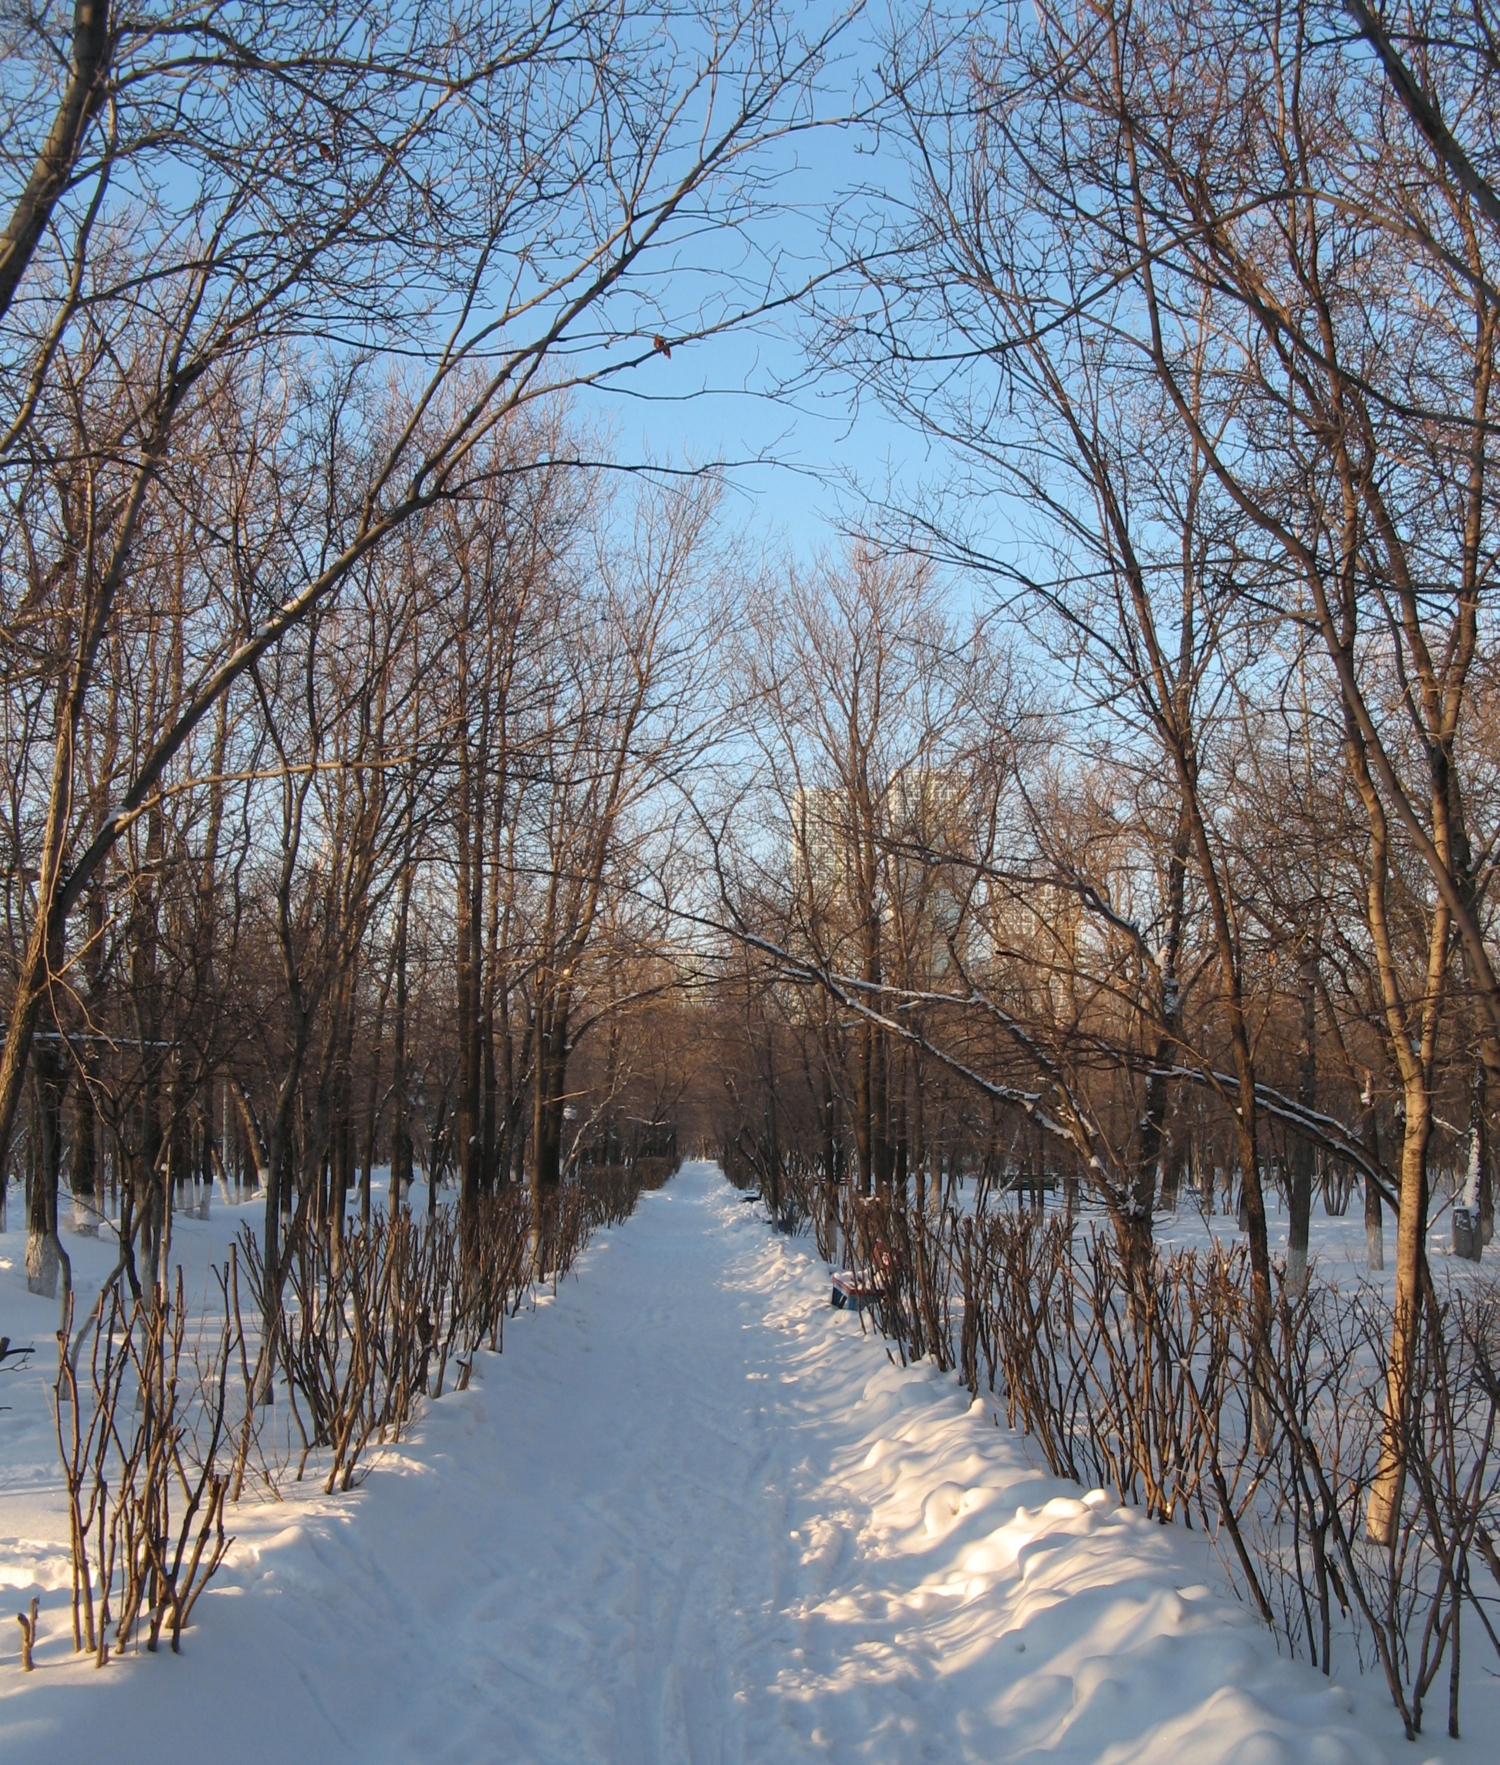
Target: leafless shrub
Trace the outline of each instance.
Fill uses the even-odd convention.
[[[1301,1294],[1279,1281],[1268,1356],[1255,1350],[1250,1273],[1244,1247],[1154,1252],[1139,1279],[1114,1233],[1076,1231],[1068,1219],[1025,1209],[933,1214],[886,1191],[867,1197],[846,1190],[842,1210],[846,1255],[875,1292],[874,1321],[909,1356],[957,1367],[966,1387],[1003,1396],[1008,1423],[1034,1437],[1051,1472],[1107,1488],[1159,1519],[1205,1530],[1233,1583],[1287,1648],[1329,1673],[1340,1640],[1382,1670],[1408,1734],[1420,1732],[1425,1707],[1446,1672],[1449,1733],[1458,1734],[1462,1618],[1471,1614],[1500,1654],[1500,1452],[1500,1289],[1456,1290],[1442,1303],[1432,1294],[1414,1353],[1410,1400],[1400,1420],[1400,1522],[1389,1544],[1369,1537],[1364,1516],[1385,1433],[1391,1303],[1373,1290],[1314,1282]]]
[[[467,1217],[448,1209],[418,1220],[405,1210],[373,1216],[366,1230],[337,1238],[301,1217],[289,1231],[285,1303],[280,1307],[275,1354],[285,1376],[293,1424],[301,1443],[294,1476],[300,1481],[314,1452],[329,1452],[324,1489],[351,1489],[367,1446],[400,1439],[421,1396],[441,1396],[450,1361],[457,1363],[460,1387],[466,1385],[473,1355],[482,1344],[500,1350],[505,1316],[514,1314],[539,1278],[556,1283],[570,1271],[596,1228],[628,1219],[643,1187],[640,1174],[625,1169],[589,1173],[584,1181],[559,1186],[538,1205],[519,1187],[507,1186],[482,1196]],[[265,1306],[265,1267],[256,1236],[245,1229],[238,1244],[258,1310]]]
[[[96,1309],[91,1323],[87,1384],[77,1378],[66,1328],[60,1335],[57,1430],[69,1501],[73,1572],[72,1610],[75,1648],[92,1652],[101,1667],[110,1656],[109,1627],[118,1652],[145,1630],[147,1650],[154,1651],[166,1627],[175,1653],[195,1605],[229,1549],[223,1515],[229,1479],[225,1456],[230,1375],[240,1336],[226,1269],[214,1271],[222,1305],[209,1313],[199,1342],[190,1344],[180,1269],[174,1289],[132,1298],[117,1284]]]
[[[225,1503],[240,1496],[250,1452],[258,1441],[260,1374],[246,1347],[238,1288],[243,1264],[257,1314],[264,1311],[268,1276],[259,1240],[244,1229],[228,1263],[212,1272],[217,1291],[191,1340],[180,1267],[173,1288],[132,1298],[119,1278],[106,1289],[74,1344],[70,1295],[61,1334],[55,1423],[70,1515],[74,1644],[101,1665],[145,1630],[148,1651],[169,1631],[174,1653],[199,1597],[227,1554]],[[314,1452],[328,1452],[324,1491],[351,1489],[369,1443],[400,1438],[423,1395],[440,1396],[451,1359],[464,1386],[477,1347],[501,1348],[504,1317],[519,1308],[541,1267],[555,1285],[572,1268],[594,1229],[627,1219],[647,1182],[664,1180],[657,1170],[632,1167],[559,1187],[541,1210],[544,1228],[540,1258],[533,1240],[536,1212],[525,1190],[508,1185],[483,1196],[466,1222],[447,1208],[418,1221],[406,1210],[373,1216],[364,1230],[338,1237],[301,1215],[289,1230],[285,1302],[277,1306],[275,1350],[301,1445],[294,1476],[300,1481]],[[243,1418],[230,1418],[231,1387],[243,1394]],[[266,1484],[275,1494],[277,1471],[262,1461]]]
[[[842,1190],[841,1224],[846,1250],[857,1272],[863,1274],[875,1293],[874,1314],[882,1331],[899,1342],[903,1353],[917,1360],[929,1355],[944,1371],[954,1367],[950,1306],[953,1285],[954,1245],[953,1218],[911,1207],[888,1190],[862,1197],[852,1187]]]

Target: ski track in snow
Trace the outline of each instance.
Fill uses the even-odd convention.
[[[240,1508],[235,1551],[202,1601],[182,1657],[130,1655],[98,1673],[73,1657],[66,1605],[66,1547],[43,1545],[37,1489],[0,1492],[0,1576],[20,1609],[33,1579],[47,1586],[37,1673],[21,1676],[9,1636],[0,1645],[0,1754],[8,1765],[95,1758],[131,1762],[534,1761],[539,1765],[726,1765],[740,1761],[1048,1761],[1060,1765],[1349,1765],[1491,1758],[1500,1707],[1476,1641],[1465,1680],[1469,1729],[1489,1740],[1407,1744],[1378,1682],[1328,1679],[1282,1658],[1251,1615],[1213,1590],[1221,1578],[1201,1539],[1036,1472],[1023,1445],[945,1374],[893,1365],[884,1344],[827,1305],[828,1273],[806,1249],[775,1238],[710,1165],[689,1165],[626,1225],[599,1238],[559,1294],[512,1324],[504,1356],[480,1356],[471,1388],[429,1405],[410,1440],[380,1454],[357,1494]]]

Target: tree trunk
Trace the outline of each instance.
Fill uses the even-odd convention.
[[[67,1263],[58,1235],[58,1197],[63,1148],[63,1106],[68,1076],[67,1061],[59,1041],[47,1035],[36,1040],[33,1053],[38,1111],[38,1157],[28,1209],[28,1233],[25,1257],[28,1291],[51,1299],[56,1297],[59,1266]]]
[[[854,1136],[860,1194],[867,1196],[873,1193],[872,1072],[874,1057],[874,1026],[865,1019],[859,1026],[859,1045],[856,1060],[856,1068]]]
[[[388,1206],[393,1218],[413,1182],[413,1160],[410,1127],[410,1081],[407,1059],[408,997],[408,929],[412,882],[412,867],[409,856],[402,870],[397,916],[392,1044],[392,1107]],[[367,1205],[362,1211],[367,1224],[369,1216]]]
[[[1373,1181],[1367,1178],[1365,1182],[1365,1207],[1364,1212],[1367,1256],[1367,1268],[1372,1272],[1383,1271],[1385,1264],[1382,1204],[1379,1192]]]
[[[1289,1222],[1286,1288],[1291,1298],[1300,1299],[1307,1290],[1311,1204],[1314,1183],[1315,1149],[1306,1136],[1296,1135],[1291,1148],[1288,1194]],[[1298,1103],[1311,1111],[1317,1106],[1316,1026],[1317,979],[1315,954],[1305,952],[1299,965],[1301,1020],[1298,1056]]]
[[[563,1095],[566,1073],[566,1054],[560,1045],[566,1034],[565,1019],[560,1023],[555,1021],[539,1031],[536,1061],[536,1086],[533,1125],[533,1169],[538,1189],[555,1190],[560,1183]]]
[[[1389,1352],[1385,1414],[1381,1451],[1367,1506],[1366,1527],[1370,1541],[1388,1547],[1393,1543],[1399,1519],[1404,1482],[1405,1438],[1410,1419],[1410,1374],[1420,1321],[1423,1292],[1427,1203],[1427,1156],[1431,1125],[1431,1106],[1425,1076],[1404,1086],[1405,1116],[1402,1151],[1400,1204],[1398,1220],[1395,1306]]]
[[[70,1184],[73,1203],[73,1229],[78,1236],[97,1237],[102,1210],[99,1186],[98,1129],[93,1095],[86,1068],[80,1073],[74,1100]]]
[[[536,1065],[532,1135],[532,1244],[533,1266],[538,1279],[548,1272],[542,1265],[549,1214],[555,1209],[561,1177],[561,1147],[567,1062],[567,1014],[548,1000],[539,1000],[537,1011]]]

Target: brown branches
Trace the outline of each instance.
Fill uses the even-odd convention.
[[[230,1376],[241,1335],[226,1270],[214,1270],[219,1302],[202,1317],[199,1339],[191,1343],[180,1269],[174,1290],[132,1299],[116,1282],[95,1312],[86,1381],[79,1381],[67,1352],[60,1357],[57,1414],[58,1438],[69,1501],[73,1571],[72,1611],[75,1649],[93,1653],[99,1666],[145,1631],[147,1651],[154,1651],[165,1628],[175,1653],[198,1599],[229,1551],[224,1510],[230,1475],[226,1457]]]
[[[866,1200],[844,1191],[844,1251],[872,1296],[876,1324],[908,1354],[957,1367],[966,1386],[1003,1397],[1008,1422],[1034,1439],[1052,1473],[1103,1486],[1157,1518],[1205,1530],[1237,1587],[1288,1647],[1328,1674],[1339,1644],[1374,1654],[1408,1734],[1420,1732],[1425,1707],[1444,1678],[1449,1733],[1458,1735],[1462,1623],[1470,1617],[1500,1653],[1494,1610],[1500,1579],[1494,1540],[1500,1527],[1500,1299],[1492,1288],[1457,1289],[1441,1304],[1432,1296],[1409,1365],[1397,1444],[1405,1471],[1391,1540],[1369,1541],[1361,1521],[1365,1493],[1391,1441],[1387,1401],[1391,1303],[1367,1288],[1348,1292],[1319,1281],[1298,1292],[1279,1284],[1268,1351],[1258,1329],[1244,1248],[1152,1253],[1147,1269],[1133,1266],[1112,1233],[1079,1235],[1070,1219],[1005,1205],[931,1215],[887,1194]]]
[[[195,1316],[185,1302],[180,1268],[170,1291],[154,1287],[136,1299],[113,1280],[84,1328],[88,1349],[81,1378],[65,1329],[61,1334],[55,1423],[70,1517],[73,1645],[99,1665],[143,1637],[150,1652],[167,1633],[175,1653],[201,1596],[230,1550],[225,1504],[240,1499],[249,1455],[259,1433],[261,1377],[246,1351],[237,1284],[242,1263],[258,1310],[263,1312],[268,1275],[256,1238],[246,1229],[228,1265],[214,1271],[208,1305]],[[461,1255],[459,1221],[451,1208],[419,1221],[403,1208],[339,1242],[301,1216],[289,1233],[286,1303],[276,1308],[277,1357],[301,1445],[296,1480],[318,1453],[325,1492],[353,1488],[370,1443],[399,1440],[424,1396],[440,1397],[450,1363],[464,1387],[477,1348],[501,1349],[504,1321],[533,1289],[533,1269],[545,1269],[554,1284],[570,1270],[594,1229],[628,1218],[643,1188],[665,1174],[647,1166],[563,1186],[549,1209],[538,1254],[531,1201],[515,1187],[481,1198]],[[36,1612],[22,1623],[28,1668]],[[231,1391],[244,1406],[241,1416],[231,1415]]]
[[[300,1482],[315,1453],[325,1465],[324,1490],[350,1490],[371,1441],[382,1444],[401,1438],[422,1398],[441,1396],[451,1362],[464,1386],[477,1348],[501,1349],[505,1318],[514,1314],[541,1279],[555,1284],[569,1272],[594,1229],[629,1217],[649,1172],[588,1173],[582,1181],[559,1186],[538,1208],[518,1186],[480,1195],[465,1217],[448,1207],[418,1220],[406,1209],[374,1215],[368,1227],[336,1240],[303,1215],[290,1228],[286,1241],[287,1279],[282,1301],[269,1309],[277,1320],[273,1361],[281,1370],[301,1447],[294,1476]],[[267,1311],[268,1273],[255,1235],[245,1228],[237,1247],[259,1313]]]

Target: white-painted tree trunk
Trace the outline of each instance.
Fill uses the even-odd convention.
[[[1308,1248],[1306,1244],[1292,1244],[1289,1248],[1287,1261],[1286,1286],[1288,1294],[1298,1300],[1306,1294],[1308,1283]]]
[[[56,1239],[50,1234],[33,1229],[28,1232],[25,1260],[28,1292],[54,1300],[57,1294],[58,1260]]]

